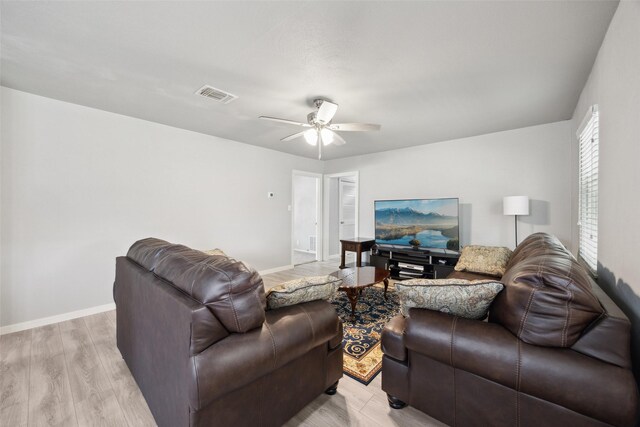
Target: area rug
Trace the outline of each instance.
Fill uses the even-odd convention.
[[[384,290],[382,285],[377,285],[364,289],[357,304],[355,318],[351,317],[351,307],[345,292],[339,291],[331,301],[343,323],[343,349],[344,355],[343,372],[352,378],[366,385],[370,383],[380,371],[382,367],[382,353],[380,341],[382,331],[386,323],[393,317],[399,313],[398,297],[391,282],[385,299],[383,294]]]

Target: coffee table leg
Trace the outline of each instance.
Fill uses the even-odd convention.
[[[351,313],[352,317],[355,317],[355,307],[356,307],[359,295],[359,291],[356,289],[348,289],[346,292],[352,309]]]
[[[388,279],[384,279],[384,297],[385,301],[387,297]]]

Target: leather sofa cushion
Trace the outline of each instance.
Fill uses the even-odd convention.
[[[185,246],[172,244],[159,239],[149,238],[134,243],[128,252],[127,257],[156,274],[207,307],[229,332],[242,333],[261,326],[265,318],[265,292],[261,277],[254,269],[232,258],[208,255],[203,252],[191,249]]]
[[[192,409],[197,410],[205,407],[215,399],[242,387],[296,359],[319,345],[329,345],[338,334],[342,338],[341,323],[333,307],[327,301],[314,301],[268,311],[263,326],[244,334],[233,334],[193,357],[194,373],[198,379],[193,381],[198,387],[190,397]],[[266,390],[263,392],[277,392],[277,390]]]
[[[516,388],[515,372],[517,363],[518,341],[516,337],[500,325],[479,321],[459,318],[435,311],[413,308],[405,326],[405,342],[408,349],[429,357],[439,362],[460,368],[498,383],[511,388]]]
[[[490,321],[500,323],[524,342],[541,346],[564,347],[571,347],[589,325],[604,315],[604,310],[597,298],[591,291],[591,279],[586,271],[568,252],[553,245],[548,246],[545,238],[531,241],[537,248],[526,249],[530,255],[510,267],[502,278],[505,288],[494,301],[490,314]]]
[[[507,271],[514,265],[532,256],[543,255],[548,255],[573,256],[567,252],[563,244],[555,236],[545,233],[539,232],[530,235],[521,242],[512,253],[507,266]]]

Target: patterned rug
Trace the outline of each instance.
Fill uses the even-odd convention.
[[[343,372],[347,375],[364,384],[368,385],[380,371],[382,366],[382,353],[380,341],[381,333],[386,323],[393,317],[399,313],[398,297],[390,280],[386,301],[383,295],[384,289],[382,285],[377,285],[364,289],[358,301],[356,308],[355,319],[351,317],[351,308],[345,292],[339,291],[331,301],[343,323],[344,334],[343,343],[344,359]]]

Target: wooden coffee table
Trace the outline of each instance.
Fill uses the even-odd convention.
[[[372,286],[377,283],[384,282],[384,296],[385,300],[388,286],[388,279],[390,275],[389,271],[371,266],[363,267],[347,268],[333,272],[331,275],[342,280],[342,284],[339,290],[345,291],[351,305],[351,314],[355,317],[355,308],[357,304],[359,296],[364,288]]]

